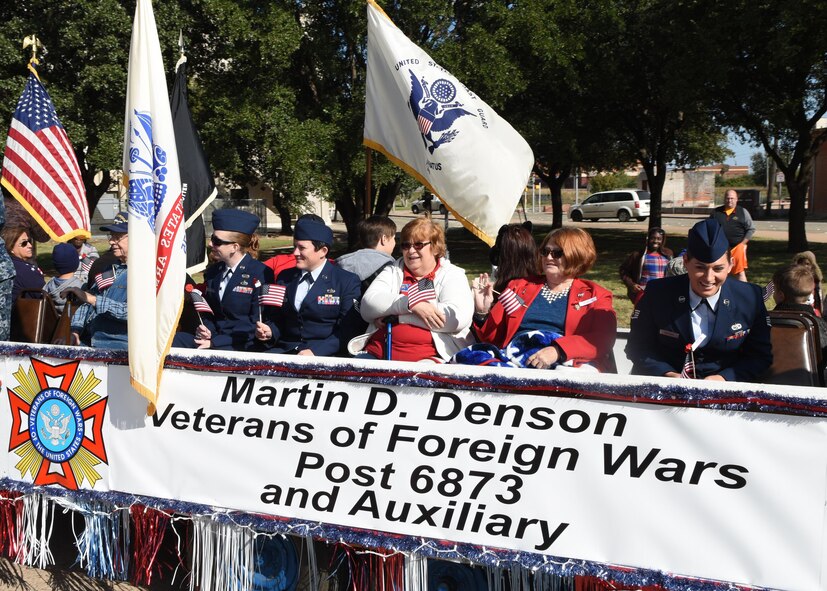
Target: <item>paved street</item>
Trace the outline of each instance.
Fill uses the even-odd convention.
[[[602,220],[594,222],[573,222],[566,217],[564,223],[568,225],[575,225],[582,228],[598,228],[602,229],[615,228],[620,230],[645,232],[648,227],[648,219],[640,222],[633,221],[624,223],[614,220]],[[756,236],[762,238],[771,238],[785,241],[787,237],[788,219],[755,219],[757,230]],[[663,226],[667,233],[675,235],[685,234],[692,225],[707,216],[700,214],[689,215],[675,214],[665,214],[663,218]],[[810,242],[827,243],[827,220],[807,221],[807,237]],[[551,224],[551,213],[534,213],[528,212],[528,219],[537,224]],[[400,228],[409,221],[418,216],[410,212],[402,213],[397,212],[392,217]],[[451,228],[460,227],[459,222],[449,215],[449,224]],[[522,221],[522,215],[515,214],[511,221],[516,223]],[[439,221],[443,220],[444,216],[437,214],[433,218]],[[335,229],[344,231],[344,224]]]

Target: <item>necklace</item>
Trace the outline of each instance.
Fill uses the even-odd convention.
[[[565,288],[561,290],[557,291],[552,291],[548,285],[544,285],[541,291],[541,295],[545,298],[547,302],[552,303],[563,298],[567,298],[570,290],[570,285],[565,286]]]

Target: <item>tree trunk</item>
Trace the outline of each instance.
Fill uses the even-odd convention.
[[[90,217],[94,215],[94,212],[100,199],[108,189],[112,182],[111,173],[107,170],[102,171],[102,179],[100,184],[95,184],[94,179],[98,171],[90,168],[82,148],[75,148],[75,154],[78,162],[85,191],[87,202],[89,207]]]
[[[562,188],[569,175],[562,175],[562,174],[547,183],[550,189],[551,194],[552,214],[552,229],[562,228],[563,222]]]
[[[274,190],[273,197],[274,206],[279,215],[282,235],[291,236],[293,235],[292,221],[292,214],[284,198],[278,191]]]
[[[402,179],[400,178],[392,182],[385,184],[379,187],[376,196],[373,215],[380,215],[385,216],[389,215],[402,183]]]
[[[353,190],[340,193],[341,197],[337,198],[335,202],[338,211],[341,215],[347,229],[348,239],[348,249],[351,249],[355,244],[358,237],[356,230],[358,222],[362,219],[361,200],[359,200],[359,207],[355,204],[354,199]],[[365,193],[361,192],[357,192],[359,197]]]
[[[550,168],[548,173],[542,170],[539,166],[535,166],[534,171],[549,188],[551,193],[552,217],[552,229],[556,229],[562,227],[563,223],[562,188],[569,177],[571,172],[571,167]]]
[[[785,174],[786,184],[790,197],[790,205],[788,225],[788,252],[795,253],[809,250],[808,241],[806,235],[806,199],[809,186],[809,181],[801,182]]]
[[[650,195],[650,206],[649,229],[662,227],[662,193],[666,175],[666,169],[665,164],[644,161],[642,164],[647,176],[648,188]],[[655,172],[656,167],[658,172]]]

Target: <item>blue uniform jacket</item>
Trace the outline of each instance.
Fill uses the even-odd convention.
[[[247,350],[254,344],[256,323],[259,319],[259,290],[255,287],[256,279],[262,284],[274,282],[274,275],[270,268],[246,254],[238,264],[225,289],[223,296],[219,301],[219,288],[226,269],[225,263],[218,263],[211,266],[204,273],[206,292],[204,296],[214,313],[213,315],[202,313],[201,317],[204,324],[212,333],[211,348],[227,350]]]
[[[722,284],[711,336],[707,344],[693,353],[698,378],[719,374],[729,381],[756,381],[772,363],[769,317],[764,304],[761,289],[756,285],[731,279]],[[668,372],[681,372],[686,358],[685,346],[694,341],[689,300],[689,279],[687,275],[658,279],[648,283],[644,295],[632,316],[630,337],[625,350],[628,358],[634,363],[632,374],[662,376]]]
[[[279,274],[276,283],[287,286],[284,306],[267,308],[276,329],[273,333],[274,352],[297,352],[309,348],[314,355],[335,356],[360,329],[362,321],[355,305],[361,297],[360,279],[357,275],[339,268],[326,261],[318,278],[311,286],[298,312],[294,305],[296,290],[303,271],[296,268],[286,269]]]

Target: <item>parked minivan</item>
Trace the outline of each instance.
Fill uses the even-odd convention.
[[[587,220],[596,220],[602,218],[616,218],[623,223],[633,218],[638,221],[646,219],[650,213],[650,195],[648,191],[633,189],[623,189],[594,193],[580,204],[572,205],[569,211],[569,218],[576,222]]]

